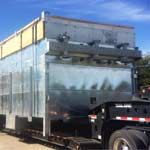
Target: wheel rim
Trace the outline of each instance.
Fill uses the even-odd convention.
[[[117,138],[114,142],[113,146],[113,150],[131,150],[131,149],[128,142],[124,139],[122,138]]]

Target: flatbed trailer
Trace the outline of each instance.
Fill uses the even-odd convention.
[[[98,106],[91,111],[88,116],[92,126],[91,125],[92,134],[91,138],[82,137],[68,136],[52,134],[47,137],[43,137],[42,132],[36,130],[30,129],[26,129],[18,133],[13,130],[3,130],[6,132],[20,135],[25,138],[33,138],[44,142],[49,143],[69,149],[73,150],[104,149],[108,149],[112,150],[116,149],[118,150],[122,149],[147,150],[149,149],[150,127],[150,112],[149,108],[150,106],[150,102],[143,100],[132,100],[134,101],[115,102],[111,102],[103,103],[102,105]]]
[[[98,138],[103,144],[104,148],[113,149],[119,149],[119,145],[123,150],[124,148],[131,149],[149,149],[150,123],[150,119],[149,115],[150,111],[149,110],[150,104],[148,101],[133,100],[135,101],[117,102],[109,102],[97,107],[93,110],[89,116],[90,119],[92,124],[92,128],[93,138]]]
[[[137,78],[135,62],[141,58],[141,52],[135,45],[134,28],[130,27],[91,22],[47,15],[47,13],[43,13],[41,18],[37,19],[7,39],[0,43],[1,58],[0,63],[0,127],[5,130],[23,135],[27,137],[31,137],[66,147],[74,150],[107,148],[111,150],[125,150],[148,149],[149,145],[149,124],[150,120],[149,113],[149,102],[134,97],[137,91]]]

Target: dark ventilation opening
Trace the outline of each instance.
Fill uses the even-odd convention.
[[[96,124],[95,127],[95,131],[98,131],[98,128]]]
[[[96,104],[96,97],[91,97],[90,100],[91,105],[92,104]]]

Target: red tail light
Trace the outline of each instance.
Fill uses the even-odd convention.
[[[93,114],[87,116],[91,119],[97,119],[97,115]]]
[[[147,87],[149,88],[147,88],[150,93],[150,86]]]

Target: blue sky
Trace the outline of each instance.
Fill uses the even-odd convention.
[[[38,17],[43,10],[49,11],[53,15],[57,15],[76,18],[88,20],[95,21],[110,23],[117,24],[134,26],[136,34],[136,45],[145,52],[150,52],[150,0],[1,0],[0,3],[1,8],[0,11],[0,40],[4,39],[9,35],[22,27],[34,19]]]

